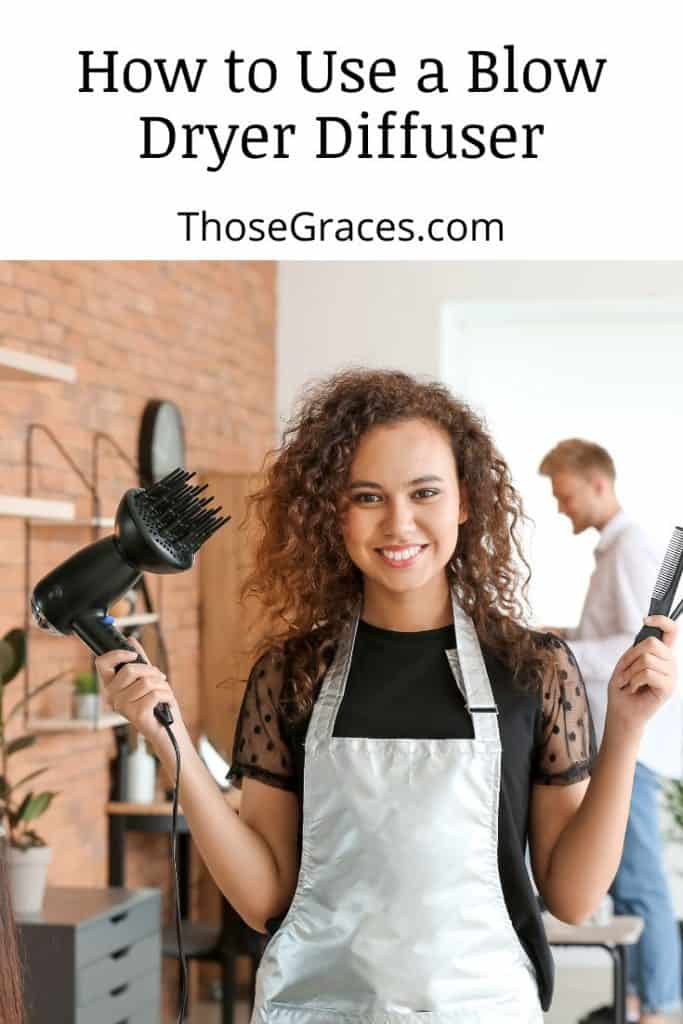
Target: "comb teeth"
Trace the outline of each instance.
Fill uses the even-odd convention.
[[[677,583],[681,573],[681,562],[683,558],[683,528],[676,527],[671,539],[654,587],[653,597],[658,600],[663,599],[673,582]]]
[[[231,516],[219,517],[222,506],[207,508],[214,499],[210,495],[199,500],[199,495],[207,489],[208,484],[189,486],[189,482],[196,474],[179,468],[151,486],[138,496],[147,514],[154,518],[156,531],[170,546],[181,545],[194,552],[217,530],[229,520]]]

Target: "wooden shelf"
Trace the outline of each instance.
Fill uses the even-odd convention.
[[[36,519],[50,519],[60,523],[71,522],[75,521],[75,503],[18,496],[0,495],[0,516],[9,516]]]
[[[159,802],[157,801],[149,803],[112,801],[106,805],[106,810],[108,814],[119,815],[129,815],[143,814],[159,816],[167,816],[172,814],[173,802]],[[179,807],[179,813],[182,814],[181,808]]]
[[[114,625],[119,629],[132,626],[153,624],[158,622],[160,617],[158,613],[141,613],[128,616],[114,617]],[[46,632],[32,620],[30,628],[42,632]]]
[[[55,380],[72,384],[77,378],[76,370],[73,366],[50,359],[0,346],[0,380]]]
[[[111,712],[104,712],[96,720],[86,719],[58,718],[29,718],[27,722],[27,728],[30,732],[41,733],[102,730],[128,724],[126,719],[121,715]]]
[[[156,613],[143,613],[120,617],[116,617],[114,623],[117,628],[139,625],[143,625],[155,623],[159,621],[159,615]]]

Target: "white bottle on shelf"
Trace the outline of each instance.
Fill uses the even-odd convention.
[[[156,761],[153,756],[149,753],[143,736],[138,734],[136,748],[128,755],[126,781],[126,800],[135,803],[153,803],[155,796]]]

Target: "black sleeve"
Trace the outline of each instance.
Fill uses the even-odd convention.
[[[532,782],[547,785],[568,785],[582,780],[590,775],[596,752],[596,739],[586,689],[577,663],[568,645],[551,633],[539,638],[539,643],[550,655],[543,673],[540,698],[540,720],[532,770]]]
[[[228,778],[238,788],[245,776],[278,788],[296,791],[296,783],[294,761],[286,724],[279,709],[284,676],[283,659],[276,655],[266,654],[256,663],[249,676],[237,724],[233,746],[232,760]]]

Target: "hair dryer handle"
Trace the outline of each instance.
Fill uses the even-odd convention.
[[[128,640],[113,624],[115,620],[112,616],[99,612],[95,612],[91,614],[80,616],[72,622],[72,627],[74,632],[96,656],[115,650],[124,649],[134,653],[135,649]],[[144,662],[144,658],[139,654],[137,662]],[[116,666],[116,672],[126,662]]]
[[[129,642],[127,638],[113,625],[114,620],[112,616],[100,613],[95,613],[91,615],[81,617],[72,624],[74,633],[97,655],[110,651],[122,649],[137,653],[136,662],[123,662],[116,666],[116,672],[126,664],[147,663],[144,659]],[[159,702],[154,709],[154,715],[161,724],[168,725],[173,724],[173,716],[169,705],[165,702]]]

